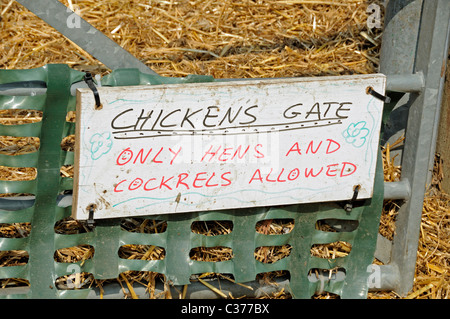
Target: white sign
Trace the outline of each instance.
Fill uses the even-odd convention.
[[[345,200],[352,198],[355,186],[360,185],[358,198],[368,198],[372,196],[383,104],[379,99],[367,93],[368,87],[383,95],[385,91],[385,76],[380,74],[354,76],[253,80],[193,84],[126,87],[98,87],[102,108],[96,110],[93,92],[89,89],[77,89],[77,118],[73,217],[79,219],[87,219],[89,210],[94,211],[94,219],[263,206]]]

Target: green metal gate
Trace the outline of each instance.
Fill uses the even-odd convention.
[[[40,148],[37,152],[15,156],[0,154],[0,165],[12,167],[37,167],[37,178],[32,181],[0,181],[0,193],[30,193],[36,196],[30,207],[11,210],[0,210],[0,224],[22,223],[27,222],[31,224],[30,235],[24,238],[0,238],[0,251],[25,250],[29,255],[28,264],[20,266],[0,267],[0,279],[13,278],[23,278],[29,281],[29,288],[8,291],[2,295],[11,298],[90,298],[94,287],[81,289],[58,289],[55,281],[59,277],[78,271],[92,274],[95,279],[114,279],[127,270],[158,272],[165,275],[167,282],[174,286],[189,285],[191,275],[209,272],[232,274],[237,283],[253,282],[257,274],[281,270],[288,271],[290,276],[288,288],[294,298],[309,298],[320,290],[336,294],[343,298],[365,298],[370,285],[371,267],[373,261],[383,200],[383,172],[380,153],[378,157],[374,196],[370,199],[356,202],[350,211],[344,209],[342,203],[325,203],[190,213],[184,214],[151,216],[151,219],[166,221],[167,225],[165,232],[154,234],[134,233],[121,230],[121,219],[98,220],[88,232],[76,234],[60,234],[55,232],[55,223],[71,215],[71,206],[61,207],[57,199],[72,190],[73,179],[60,176],[60,166],[73,164],[74,158],[73,153],[61,149],[62,138],[75,133],[74,123],[66,122],[66,113],[75,110],[76,101],[71,92],[71,86],[83,80],[84,73],[72,70],[67,65],[52,64],[30,70],[0,70],[0,84],[36,81],[46,88],[45,93],[32,96],[15,95],[0,95],[0,109],[32,109],[44,111],[42,122],[20,125],[0,125],[0,135],[25,137],[32,136],[40,138]],[[211,76],[191,76],[177,79],[142,73],[136,69],[119,69],[104,77],[101,84],[105,86],[137,85],[215,81]],[[165,248],[165,259],[150,261],[121,259],[118,254],[120,247],[127,244],[153,245]],[[233,249],[233,258],[227,261],[215,262],[194,261],[189,258],[190,250],[196,247],[210,247],[223,246]],[[75,264],[55,262],[54,255],[56,250],[83,244],[94,246],[93,258]],[[353,246],[347,257],[327,259],[312,256],[310,250],[313,245],[331,243],[344,240]],[[233,223],[232,231],[227,235],[209,236],[193,233],[190,228],[194,221],[227,220]],[[256,222],[267,219],[292,219],[295,227],[289,233],[278,235],[264,235],[255,231]],[[254,254],[257,247],[278,245],[291,245],[290,255],[269,265],[256,260]],[[344,224],[350,221],[358,227],[334,232],[318,231],[316,223],[327,220],[337,220]],[[329,278],[313,280],[310,274],[312,270],[327,274]],[[331,280],[332,273],[341,275]]]

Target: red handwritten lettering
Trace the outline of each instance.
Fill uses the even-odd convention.
[[[123,190],[119,190],[118,187],[121,183],[126,182],[126,178],[125,180],[123,180],[116,184],[114,188],[114,192],[123,192]]]
[[[163,148],[162,146],[156,155],[155,155],[152,161],[154,163],[163,163],[162,161],[158,160],[157,159],[158,155],[159,156],[163,149]]]
[[[301,151],[298,143],[297,141],[289,150],[285,156],[287,157],[290,153],[295,151],[296,152],[300,155],[301,155]]]
[[[247,147],[242,155],[241,152],[240,154],[241,148],[243,146],[239,145],[236,150],[232,158],[231,157],[232,161],[237,155],[239,159],[242,159],[248,151],[250,147],[251,146],[247,146]]]
[[[215,176],[215,172],[213,172],[212,175],[207,181],[205,185],[207,187],[212,187],[220,185],[218,184],[210,184],[211,179]]]
[[[262,147],[262,144],[257,144],[254,149],[255,151],[258,155],[254,155],[254,157],[259,158],[264,158],[264,154],[261,153],[258,149],[258,147]]]
[[[221,179],[226,182],[225,184],[221,184],[222,188],[223,187],[231,185],[231,180],[230,180],[227,178],[225,178],[225,175],[231,174],[231,172],[226,172],[221,175]]]
[[[231,155],[231,153],[227,153],[227,151],[232,150],[232,148],[224,148],[221,154],[219,155],[218,160],[224,162],[228,160],[228,158],[222,158],[222,156],[226,156]]]
[[[281,177],[284,171],[284,169],[283,167],[280,173],[277,178],[277,182],[286,182],[286,180],[282,180]]]
[[[357,168],[355,164],[347,162],[343,162],[343,166],[341,170],[340,177],[343,177],[351,175],[355,172]],[[349,165],[353,166],[353,170],[349,169],[351,168],[346,169],[346,166]],[[350,173],[345,174],[344,172],[346,171]]]
[[[326,154],[330,154],[335,152],[340,148],[340,144],[337,142],[331,139],[327,139],[328,142],[329,140],[328,148],[327,146]],[[331,150],[330,149],[332,144],[333,144],[335,145],[335,149]]]
[[[150,148],[150,149],[147,153],[147,154],[144,159],[143,157],[144,149],[140,149],[140,150],[136,156],[135,161],[134,159],[133,163],[134,165],[137,161],[139,156],[140,158],[140,163],[143,164],[144,164],[147,159],[147,158],[150,154],[152,152],[152,148]]]
[[[150,191],[154,190],[158,188],[158,186],[151,188],[147,188],[147,184],[152,181],[156,180],[156,178],[151,178],[144,184],[143,189],[146,191]]]
[[[266,176],[266,181],[269,182],[276,182],[276,180],[270,180],[269,177],[271,174],[273,170],[271,167],[269,174]]]
[[[326,174],[327,176],[331,176],[332,177],[337,175],[337,169],[335,168],[331,168],[334,167],[338,166],[338,164],[329,164],[331,165],[327,165],[327,169]]]
[[[184,183],[186,182],[182,182],[190,175],[186,173],[182,173],[178,175],[178,181],[176,185],[176,188],[178,188],[180,184],[184,185],[188,190],[189,188],[188,184]]]
[[[205,178],[200,178],[199,175],[204,174],[208,174],[205,172],[199,172],[201,173],[197,173],[195,178],[193,182],[193,187],[195,188],[199,188],[203,187],[200,185],[200,186],[195,183],[198,181],[204,181],[207,179]]]
[[[165,181],[164,177],[163,175],[159,188],[161,189],[164,185],[167,189],[171,190],[173,189],[166,184],[166,183],[172,179],[173,179],[174,176],[171,177],[166,180]]]
[[[318,151],[322,144],[322,141],[320,141],[320,142],[316,149],[314,151],[313,146],[313,141],[311,141],[308,146],[306,152],[307,155],[310,152],[314,154]]]
[[[215,152],[211,152],[211,150],[213,147],[213,145],[211,145],[209,149],[205,153],[201,160],[201,162],[203,162],[206,156],[209,155],[210,155],[210,157],[208,161],[209,163],[212,160],[219,151],[221,147],[220,145],[217,150]]]
[[[291,170],[287,177],[289,181],[292,181],[298,178],[300,174],[300,172],[298,168],[293,168],[295,169]]]
[[[173,155],[171,162],[170,160],[170,165],[172,165],[175,159],[179,154],[180,153],[182,148],[180,146],[179,149],[177,152],[174,152],[170,147],[169,150]]]
[[[323,168],[324,167],[321,167],[319,172],[315,174],[314,175],[313,168],[308,168],[310,169],[306,168],[305,171],[305,177],[308,177],[313,176],[311,177],[316,177],[322,172]]]
[[[263,181],[260,170],[258,169],[257,168],[250,180],[249,183],[250,185],[253,181],[254,180],[259,180],[262,184],[263,182]],[[255,177],[256,176],[258,177]]]
[[[306,152],[304,153],[305,155],[310,154],[315,154],[319,152],[319,150],[323,149],[322,147],[323,141],[319,141],[315,147],[315,141],[310,141],[306,147]],[[336,141],[332,139],[327,139],[325,140],[329,143],[326,146],[326,150],[322,151],[326,154],[331,154],[339,150],[340,148],[340,144]],[[298,155],[302,155],[301,147],[299,144],[299,142],[295,142],[290,148],[286,154],[286,158],[288,156],[292,153],[297,153]]]
[[[138,189],[142,184],[143,182],[144,181],[140,178],[135,178],[130,184],[128,188],[131,191]]]
[[[132,158],[133,157],[133,153],[131,149],[129,148],[124,149],[119,155],[116,160],[116,164],[119,165],[124,165],[128,163]]]
[[[309,167],[305,168],[295,168],[291,169],[281,168],[277,170],[271,167],[267,174],[262,174],[260,169],[256,169],[253,173],[248,183],[251,184],[256,181],[263,183],[267,182],[270,183],[278,183],[291,182],[297,180],[303,173],[306,178],[315,178],[319,176],[325,177],[325,176],[334,178],[345,177],[354,174],[358,167],[354,164],[349,162],[344,162],[340,163],[336,163],[314,168]]]
[[[231,161],[235,159],[242,159],[246,156],[252,156],[256,158],[264,158],[264,154],[262,153],[260,149],[264,145],[258,144],[253,147],[250,145],[245,146],[243,145],[239,145],[236,147],[228,147],[222,148],[222,146],[216,146],[212,145],[204,152],[200,162],[206,161],[210,162],[214,159],[220,162],[227,162]]]

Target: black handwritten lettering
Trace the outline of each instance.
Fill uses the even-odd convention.
[[[321,118],[320,105],[319,103],[315,103],[311,108],[306,114],[307,114],[305,118],[306,119],[308,119],[311,114],[316,114],[317,116],[317,120],[320,120]],[[313,109],[316,109],[316,111],[313,111]]]
[[[114,123],[118,120],[117,119],[121,117],[125,114],[129,112],[133,111],[132,107],[131,109],[128,109],[120,113],[116,116],[115,116],[111,122],[111,125],[112,129],[119,130],[124,130],[132,128],[135,128],[135,124],[127,126],[118,126]]]
[[[183,126],[186,121],[191,125],[191,127],[195,129],[195,125],[189,120],[190,117],[197,113],[202,111],[202,109],[199,109],[195,111],[190,114],[188,113],[192,110],[189,108],[188,108],[184,117],[181,122],[180,127],[184,127]]]
[[[326,109],[325,114],[324,112],[323,117],[327,117],[327,115],[330,109],[332,104],[336,104],[339,105],[339,102],[324,102],[323,104],[327,105],[328,103],[328,107]]]
[[[210,106],[207,108],[207,112],[204,117],[203,122],[203,126],[206,127],[215,127],[216,125],[214,124],[210,125],[206,123],[207,119],[210,118],[217,118],[218,116],[217,114],[211,115],[210,114],[211,110],[214,109],[218,110],[219,108],[216,106]]]
[[[148,109],[144,108],[138,109],[129,108],[116,115],[111,122],[111,125],[115,139],[132,139],[177,135],[234,135],[251,134],[263,132],[296,130],[343,124],[342,119],[349,118],[352,102],[345,102],[329,101],[323,102],[315,101],[311,103],[294,103],[282,109],[279,116],[275,112],[273,118],[263,116],[259,117],[257,104],[249,106],[229,107],[217,105],[196,108]]]
[[[350,102],[342,102],[339,107],[336,111],[336,116],[343,119],[348,118],[348,116],[339,115],[340,112],[343,111],[350,111],[350,109],[348,108],[343,108],[344,105],[349,105],[353,104]]]
[[[139,125],[137,124],[141,122],[141,124],[139,128],[139,130],[142,130],[147,121],[151,118],[153,111],[153,110],[149,112],[145,117],[144,114],[144,109],[142,109],[140,114],[138,118],[137,119],[136,123],[136,127]]]
[[[224,122],[227,117],[228,119],[228,124],[232,124],[235,121],[239,114],[242,108],[242,105],[237,111],[234,117],[232,119],[231,116],[232,110],[231,106],[230,109],[229,107],[223,118],[219,123],[219,126],[221,126],[223,122]]]
[[[249,117],[253,118],[253,119],[246,122],[239,122],[240,125],[247,125],[252,123],[256,121],[257,119],[258,118],[254,115],[249,113],[249,110],[258,107],[258,105],[253,105],[248,108],[244,110],[244,114],[248,116]]]
[[[163,124],[165,120],[173,114],[177,112],[181,112],[181,109],[177,109],[169,113],[165,116],[164,116],[160,122],[160,127],[166,127],[164,128],[171,127],[175,127],[178,125],[175,123],[167,125]]]
[[[298,106],[302,106],[303,105],[302,103],[298,103],[289,107],[284,111],[283,116],[287,119],[291,119],[296,117],[302,114],[301,113],[301,112],[292,111],[288,117],[287,112],[294,108]]]
[[[154,130],[163,112],[163,110],[160,110],[160,113],[159,113],[157,118],[154,122],[152,128],[152,130]]]

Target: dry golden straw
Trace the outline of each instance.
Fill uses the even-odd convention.
[[[366,7],[375,2],[381,5],[382,1],[348,0],[298,0],[224,1],[181,0],[153,1],[59,0],[162,76],[177,77],[192,74],[205,74],[220,78],[256,78],[358,74],[376,73],[378,69],[382,29],[368,29]],[[75,69],[104,75],[112,71],[13,0],[0,0],[1,26],[0,69],[31,69],[51,63],[64,63]],[[435,167],[432,192],[425,198],[414,287],[408,298],[449,298],[450,267],[449,252],[450,233],[449,196],[441,192],[439,185],[442,172],[438,160]],[[163,275],[152,272],[126,271],[115,280],[122,285],[125,298],[137,298],[132,284],[145,285],[150,298],[172,298],[168,282]],[[13,156],[38,151],[40,143],[39,138],[2,136],[0,140],[0,153]],[[151,260],[165,258],[164,248],[147,245],[126,245],[121,247],[120,258]],[[163,233],[167,227],[167,222],[138,218],[125,218],[121,226],[124,231],[147,233]],[[42,121],[42,112],[26,110],[0,110],[0,125],[18,125]],[[382,148],[385,182],[398,181],[401,176],[401,169],[391,152],[402,145],[403,138]],[[83,262],[96,254],[92,246],[82,245],[60,249],[55,252],[55,260],[62,262]],[[395,236],[395,222],[399,206],[399,202],[389,201],[384,204],[379,232],[389,240]],[[351,245],[343,242],[311,246],[311,255],[328,259],[344,257],[351,251]],[[230,221],[194,222],[192,232],[209,236],[225,235],[233,231]],[[234,258],[231,249],[227,247],[199,248],[191,252],[191,258],[198,260],[219,261]],[[255,230],[263,234],[287,234],[295,227],[293,220],[266,220],[258,223]],[[275,247],[258,247],[254,257],[261,262],[272,263],[289,255],[292,247],[286,245]],[[102,286],[110,281],[96,280],[90,274],[82,273],[57,278],[58,287],[66,290],[68,279],[84,287],[97,286],[103,294]],[[30,180],[37,177],[35,168],[13,168],[0,166],[0,180]],[[55,232],[61,234],[76,234],[90,231],[84,223],[68,218],[56,223]],[[30,223],[17,224],[0,224],[0,237],[27,237],[31,229]],[[27,264],[26,251],[0,251],[0,266]],[[0,287],[27,285],[28,281],[20,279],[0,279]],[[73,151],[75,138],[73,134],[61,141],[62,150]],[[369,298],[399,298],[395,293],[369,293]],[[73,178],[73,165],[61,167],[61,177]],[[261,280],[266,280],[285,273],[273,272],[257,276]],[[156,294],[155,287],[157,281],[163,281],[165,290]],[[289,294],[282,291],[268,298],[289,298]],[[69,112],[65,120],[72,122],[76,121],[74,112]],[[331,294],[323,294],[317,298],[336,298]],[[197,276],[200,282],[207,283],[205,275]],[[179,296],[185,296],[189,288],[187,284]],[[0,194],[6,196],[27,194]],[[222,274],[216,274],[217,278],[224,278]]]

